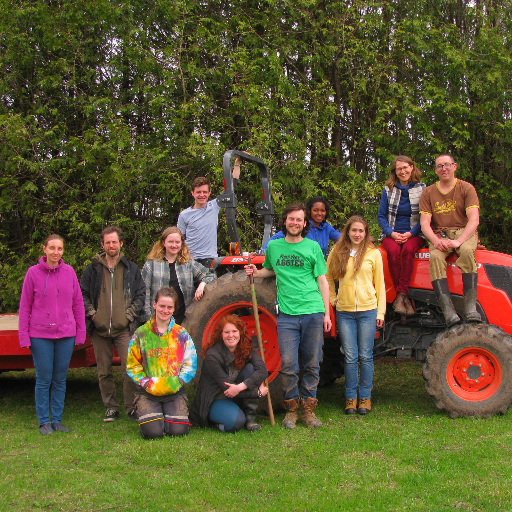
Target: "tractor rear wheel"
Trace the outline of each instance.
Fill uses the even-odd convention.
[[[207,284],[203,298],[198,302],[193,302],[186,311],[186,317],[183,324],[193,339],[198,356],[198,367],[196,383],[198,380],[203,359],[199,356],[203,345],[212,335],[220,319],[227,314],[238,316],[244,321],[253,340],[253,347],[258,351],[258,344],[253,309],[250,282],[243,270],[236,273],[228,273],[223,275],[213,283]],[[269,374],[268,377],[273,408],[277,410],[281,403],[282,391],[278,372],[280,368],[280,355],[277,337],[277,327],[275,315],[275,308],[276,288],[275,279],[267,279],[255,278],[255,285],[265,360]],[[260,399],[260,405],[259,409],[268,412],[268,399]]]
[[[512,403],[512,337],[495,325],[483,324],[461,324],[439,334],[429,349],[423,369],[426,390],[432,397],[436,406],[442,410],[446,410],[450,417],[455,418],[460,416],[487,417],[496,414],[505,414]]]

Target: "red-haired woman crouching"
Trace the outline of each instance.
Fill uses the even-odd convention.
[[[191,422],[195,425],[204,426],[216,426],[221,432],[235,432],[246,426],[248,431],[261,430],[255,419],[259,398],[268,394],[268,388],[262,383],[267,376],[266,367],[257,351],[252,349],[252,341],[242,320],[234,315],[227,315],[221,319],[210,340],[203,348],[201,355],[205,360],[203,365],[199,384],[190,413]]]

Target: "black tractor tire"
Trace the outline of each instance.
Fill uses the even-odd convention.
[[[498,414],[505,414],[512,403],[512,337],[497,326],[486,324],[459,324],[439,334],[434,342],[429,348],[423,370],[426,392],[431,395],[436,406],[441,410],[445,410],[451,418],[462,417],[474,417],[483,418]]]
[[[247,317],[253,315],[250,282],[248,277],[243,270],[233,273],[226,273],[213,282],[206,285],[204,295],[200,301],[192,303],[187,309],[183,324],[193,339],[198,356],[198,369],[194,381],[198,383],[203,360],[200,356],[203,344],[212,334],[217,321],[226,314],[232,314],[236,316]],[[256,278],[254,279],[267,366],[271,363],[267,354],[275,354],[278,349],[277,332],[272,325],[275,321],[276,284],[274,278],[266,279]],[[279,375],[274,375],[274,379],[269,383],[272,403],[275,411],[281,402],[281,388]],[[258,411],[268,411],[268,401],[266,397],[261,399]],[[253,338],[255,348],[257,349],[256,333],[253,328],[251,334]]]

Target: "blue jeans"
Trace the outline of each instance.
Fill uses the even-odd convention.
[[[61,422],[64,405],[66,386],[66,377],[74,345],[75,337],[57,339],[30,338],[31,342],[30,350],[33,358],[36,373],[35,400],[36,412],[40,425],[50,423],[50,394],[51,396],[51,422],[56,423]]]
[[[371,398],[371,392],[373,385],[374,366],[373,359],[373,351],[376,328],[377,309],[368,311],[352,312],[336,311],[336,319],[342,347],[344,353],[345,391],[346,399],[357,399],[359,390],[359,398]],[[360,364],[360,381],[358,377],[358,360]]]
[[[316,313],[300,315],[290,315],[280,312],[277,318],[278,341],[281,355],[281,368],[280,372],[283,390],[283,400],[291,399],[298,400],[300,395],[303,399],[316,398],[317,387],[319,380],[319,369],[323,344],[323,325],[324,313]],[[299,356],[302,363],[303,370],[300,394],[298,385],[299,375]]]

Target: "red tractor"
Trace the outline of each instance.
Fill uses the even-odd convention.
[[[466,416],[485,417],[507,411],[512,401],[512,256],[479,249],[476,254],[478,265],[478,310],[482,317],[482,324],[460,323],[448,330],[434,293],[428,269],[429,250],[423,248],[417,254],[409,295],[415,306],[416,314],[407,318],[398,316],[391,308],[395,293],[388,270],[386,252],[380,247],[384,262],[388,309],[384,328],[376,333],[374,357],[393,356],[400,358],[412,358],[424,362],[423,371],[427,393],[431,395],[437,407],[446,410],[451,417]],[[249,281],[242,267],[248,263],[248,256],[243,253],[235,219],[236,199],[231,172],[233,157],[238,156],[243,160],[258,165],[262,179],[263,201],[257,205],[256,211],[264,217],[264,232],[262,244],[270,237],[273,217],[273,208],[267,167],[261,159],[233,150],[225,153],[223,163],[225,192],[220,196],[221,206],[226,207],[231,256],[217,258],[213,266],[229,270],[216,281],[208,285],[203,299],[188,308],[184,324],[199,349],[212,333],[220,318],[229,313],[242,317],[256,338],[256,328],[253,314]],[[277,336],[275,309],[276,290],[275,279],[257,279],[255,283],[265,356],[272,391],[280,398],[280,385],[279,381],[280,357]],[[343,361],[336,333],[335,316],[331,307],[332,330],[325,334],[324,355],[321,371],[321,384],[328,384],[343,374]],[[448,281],[456,309],[462,311],[462,278],[453,256],[448,259]],[[264,255],[252,256],[252,262],[259,266],[263,261]]]
[[[407,318],[401,318],[389,307],[396,297],[388,270],[386,253],[381,249],[384,262],[388,309],[384,328],[376,333],[374,357],[393,356],[400,358],[413,358],[424,363],[423,372],[427,393],[431,395],[438,408],[446,410],[451,417],[466,416],[485,417],[507,411],[512,401],[512,256],[479,249],[476,255],[478,266],[478,310],[482,317],[482,323],[476,324],[461,323],[447,329],[434,293],[428,270],[429,251],[423,248],[417,254],[409,295],[414,302],[416,314]],[[217,258],[213,266],[226,271],[218,280],[208,285],[203,299],[188,308],[184,325],[193,337],[198,351],[211,334],[220,318],[229,313],[242,317],[256,339],[256,332],[249,281],[243,269],[249,258],[242,250],[235,218],[236,198],[232,176],[232,163],[235,156],[258,166],[262,180],[263,201],[256,206],[256,211],[265,218],[262,244],[270,237],[274,212],[271,200],[268,169],[262,160],[239,151],[232,150],[225,153],[223,161],[224,191],[220,198],[221,206],[226,207],[231,256]],[[276,405],[281,397],[279,372],[280,356],[277,335],[275,311],[276,290],[275,279],[256,279],[255,283],[264,349],[270,384]],[[17,333],[17,315],[1,315],[0,320],[0,371],[34,367],[28,347],[20,350]],[[325,337],[323,362],[321,368],[321,386],[331,383],[343,374],[343,360],[336,334],[335,316],[331,307],[332,330]],[[448,259],[448,282],[456,310],[462,311],[462,278],[453,256]],[[76,348],[71,361],[70,367],[90,366],[95,364],[94,351],[88,338],[84,347]],[[263,262],[265,256],[255,255],[252,260],[257,266]]]

